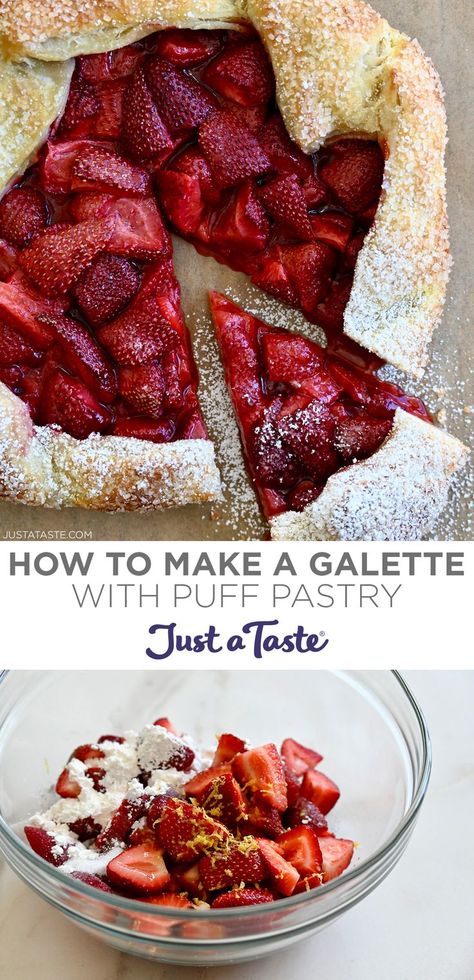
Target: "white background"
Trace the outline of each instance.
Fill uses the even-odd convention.
[[[85,935],[26,888],[5,866],[0,866],[0,976],[13,980],[64,980],[166,980],[314,980],[448,980],[472,980],[474,973],[473,893],[474,842],[471,817],[474,811],[474,777],[473,756],[474,734],[474,673],[440,672],[405,673],[425,713],[433,740],[433,773],[430,787],[408,848],[395,870],[372,894],[325,931],[271,958],[231,967],[208,970],[165,967],[119,954]]]
[[[289,585],[293,599],[298,588],[303,584],[317,603],[317,586],[331,587],[336,600],[332,608],[321,608],[299,601],[292,609],[289,600],[272,609],[273,570],[285,546],[277,543],[189,543],[185,542],[62,544],[16,543],[0,545],[0,570],[3,648],[2,667],[29,668],[171,668],[290,669],[320,667],[396,668],[471,667],[473,648],[470,625],[474,575],[474,543],[465,543],[303,543],[290,545],[290,553],[299,574],[295,577],[284,574],[275,580],[282,587]],[[242,653],[198,654],[175,654],[160,663],[146,657],[146,647],[158,648],[148,632],[152,624],[176,622],[181,633],[198,633],[214,623],[224,636],[240,631],[244,623],[252,619],[279,619],[278,633],[292,632],[299,623],[308,631],[324,634],[329,643],[322,654],[268,654],[256,661],[250,649]],[[335,565],[345,552],[349,552],[359,568],[363,553],[368,553],[369,568],[380,568],[380,554],[386,552],[465,552],[465,577],[429,576],[427,560],[418,560],[416,576],[408,576],[406,562],[399,565],[404,571],[400,577],[316,576],[309,571],[309,559],[316,552],[329,552]],[[179,572],[173,580],[163,578],[163,556],[166,549],[178,554],[187,549],[196,560],[204,548],[217,563],[219,552],[261,552],[262,578],[211,577],[207,572],[186,580]],[[32,558],[43,552],[68,555],[94,553],[88,576],[65,576],[63,568],[52,576],[8,574],[10,552],[22,557],[27,550]],[[204,601],[208,601],[210,587],[224,583],[237,594],[222,606],[200,609],[192,597],[173,608],[173,585],[199,587]],[[114,579],[106,553],[116,550],[127,553],[146,552],[152,556],[152,569],[147,576],[133,577],[121,563],[119,574]],[[91,604],[80,608],[72,590],[75,585],[81,597],[88,583],[96,595],[103,585],[103,598],[108,599],[110,585],[113,605],[100,604],[96,610]],[[243,582],[259,592],[257,598],[242,610],[239,590]],[[140,584],[147,594],[159,589],[160,609],[148,598],[141,609],[136,599]],[[360,606],[359,587],[378,586],[377,607],[369,598]],[[402,584],[391,609],[382,588],[383,584],[392,592]],[[128,609],[123,606],[123,584],[130,586]],[[349,607],[344,608],[344,584],[348,584]],[[45,558],[41,567],[51,567],[51,559]]]

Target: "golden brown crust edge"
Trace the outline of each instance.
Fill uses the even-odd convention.
[[[26,405],[4,385],[0,383],[0,497],[27,504],[55,508],[74,506],[83,508],[108,511],[147,511],[215,500],[220,498],[220,478],[215,462],[213,444],[206,440],[184,440],[163,444],[122,437],[93,435],[84,440],[78,440],[51,427],[38,427],[33,425]]]
[[[468,452],[461,442],[444,431],[399,409],[395,414],[393,428],[381,448],[368,459],[339,471],[329,479],[319,498],[300,512],[289,511],[271,520],[271,535],[274,540],[418,540],[432,529],[437,518],[446,505],[450,484],[454,475],[467,461]]]

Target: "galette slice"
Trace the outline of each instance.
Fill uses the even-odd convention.
[[[305,336],[274,328],[244,311],[220,294],[210,293],[211,309],[226,375],[243,442],[248,467],[274,538],[307,540],[416,539],[430,529],[446,502],[450,478],[466,459],[466,451],[459,441],[433,425],[421,401],[332,355]]]

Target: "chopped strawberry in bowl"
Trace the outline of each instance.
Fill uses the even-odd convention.
[[[120,949],[161,960],[201,966],[250,959],[285,947],[291,938],[312,934],[355,904],[384,879],[405,850],[425,791],[429,772],[428,734],[410,694],[392,672],[333,673],[325,671],[235,671],[125,672],[39,672],[27,677],[11,671],[0,682],[0,850],[26,883],[93,934]],[[138,731],[128,728],[138,718]]]

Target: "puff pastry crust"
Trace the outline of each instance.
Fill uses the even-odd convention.
[[[398,408],[391,432],[379,450],[369,458],[336,473],[330,477],[321,495],[301,512],[290,511],[273,518],[271,525],[272,539],[279,540],[418,540],[432,529],[438,516],[446,505],[451,477],[467,460],[467,451],[461,442],[444,431]]]
[[[164,27],[236,27],[243,21],[251,21],[267,47],[275,72],[278,102],[289,133],[307,153],[314,151],[327,139],[349,133],[376,135],[387,151],[383,190],[375,222],[359,255],[344,326],[346,334],[396,366],[420,376],[427,361],[429,342],[442,310],[450,264],[446,214],[444,156],[446,128],[441,85],[433,67],[417,43],[397,32],[362,0],[35,0],[4,0],[0,12],[0,195],[14,176],[26,168],[67,98],[73,55],[114,49]],[[28,502],[54,506],[75,505],[108,509],[145,509],[213,497],[219,489],[211,444],[200,440],[163,446],[114,437],[91,437],[82,443],[49,429],[33,428],[21,401],[1,386],[0,493]],[[285,514],[273,521],[273,537],[375,538],[418,537],[444,504],[449,476],[464,457],[463,446],[435,428],[419,442],[423,424],[399,411],[392,435],[374,457],[332,477],[320,498],[301,514]],[[402,452],[410,453],[405,476],[399,467]],[[400,489],[394,499],[394,467]]]
[[[0,383],[0,496],[26,504],[55,508],[74,506],[83,508],[108,511],[147,511],[218,499],[220,494],[220,477],[215,463],[213,446],[210,441],[199,439],[157,444],[137,439],[95,435],[83,440],[78,440],[49,426],[34,426],[25,404],[4,385]]]

